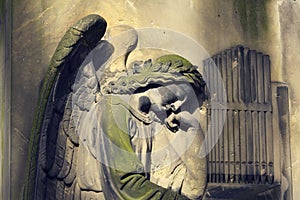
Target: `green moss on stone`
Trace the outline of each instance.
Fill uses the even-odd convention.
[[[260,7],[259,9],[261,16],[260,16],[262,20],[261,21],[261,25],[264,31],[265,29],[267,32],[268,28],[268,19],[267,6],[266,4],[270,1],[268,0],[264,0],[266,1],[261,1],[264,2]]]
[[[0,73],[0,81],[3,83],[0,83],[1,89],[0,93],[1,103],[1,111],[0,132],[1,148],[0,153],[2,157],[1,161],[0,162],[2,163],[0,167],[1,171],[0,174],[1,172],[0,178],[3,178],[4,172],[4,165],[6,164],[4,158],[5,158],[4,154],[5,136],[4,138],[5,130],[5,107],[4,82],[4,74],[3,76],[4,70],[1,70]],[[4,39],[5,35],[3,30],[4,30],[5,23],[4,25],[5,14],[5,0],[1,0],[0,3],[0,28],[0,43],[1,47],[0,48],[4,45]],[[3,64],[4,62],[4,57],[3,53],[5,53],[1,51],[1,56],[0,60],[1,64]],[[2,190],[4,181],[2,180],[0,180],[1,181],[0,186],[2,187],[0,190],[1,191]],[[3,198],[3,196],[1,193],[0,198]],[[4,67],[1,65],[1,69],[2,68]]]
[[[5,158],[4,154],[5,150],[5,136],[4,138],[5,130],[5,94],[4,96],[2,92],[1,109],[1,124],[0,129],[1,129],[0,133],[2,133],[1,136],[1,147],[2,161],[1,159],[2,166],[0,166],[1,170],[1,174],[0,178],[1,176],[3,179],[4,171],[4,165],[8,163],[3,163],[5,162]],[[3,183],[5,181],[1,180],[0,181],[2,181],[2,184],[0,184],[1,186]],[[4,87],[2,87],[1,90],[3,91]],[[4,77],[1,74],[2,78]],[[3,189],[3,186],[2,187]]]
[[[239,17],[239,20],[244,33],[249,37],[253,39],[258,39],[259,35],[259,33],[264,32],[266,32],[268,29],[267,8],[266,4],[267,4],[269,0],[234,0],[234,7]]]
[[[244,0],[234,0],[234,6],[238,15],[239,15],[239,19],[243,30],[246,32],[248,31],[248,27],[247,12],[246,4]]]
[[[1,14],[1,19],[4,15],[5,7],[5,2],[7,1],[3,0],[0,0],[0,4]]]

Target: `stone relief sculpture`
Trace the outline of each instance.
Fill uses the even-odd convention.
[[[119,36],[101,40],[106,31],[106,21],[98,15],[89,15],[81,20],[67,31],[57,48],[51,61],[48,72],[44,80],[32,130],[27,177],[23,193],[23,199],[186,199],[201,199],[206,186],[206,158],[199,156],[201,146],[203,142],[203,135],[199,120],[199,108],[203,102],[205,82],[196,67],[183,57],[173,54],[165,54],[152,57],[148,60],[128,62],[128,56],[136,48],[138,39],[135,34],[134,30],[124,26],[110,32],[111,36]]]

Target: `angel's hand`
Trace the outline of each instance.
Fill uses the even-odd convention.
[[[187,98],[186,96],[183,100],[178,100],[170,104],[167,104],[165,107],[166,110],[169,111],[175,112],[179,110],[184,103],[186,102]]]
[[[167,128],[173,132],[177,132],[179,129],[180,116],[177,114],[172,113],[169,117],[165,119],[165,123]]]
[[[175,112],[177,109],[174,104],[175,103],[170,103],[172,104],[166,104],[168,105],[164,106],[164,108],[166,111],[170,111]]]
[[[173,113],[167,118],[166,117],[165,123],[168,129],[172,131],[172,132],[176,132],[180,129],[187,131],[191,128],[197,129],[199,126],[199,122],[193,115],[186,111],[183,111],[177,114]]]

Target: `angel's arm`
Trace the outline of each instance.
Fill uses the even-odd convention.
[[[189,199],[169,189],[167,189],[159,186],[151,182],[144,176],[143,165],[134,152],[131,145],[129,134],[124,131],[127,130],[127,122],[129,114],[128,110],[121,105],[111,105],[111,97],[101,102],[100,120],[101,122],[102,133],[100,133],[109,140],[101,140],[106,141],[103,145],[105,154],[103,155],[107,159],[106,163],[102,164],[103,174],[107,179],[103,186],[106,194],[106,198],[131,199],[141,199],[145,200],[150,199]]]

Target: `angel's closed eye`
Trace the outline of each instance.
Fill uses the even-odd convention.
[[[139,97],[138,103],[138,107],[139,111],[143,112],[144,113],[149,113],[151,106],[151,102],[149,98],[150,97],[144,96],[140,96],[142,97]]]

